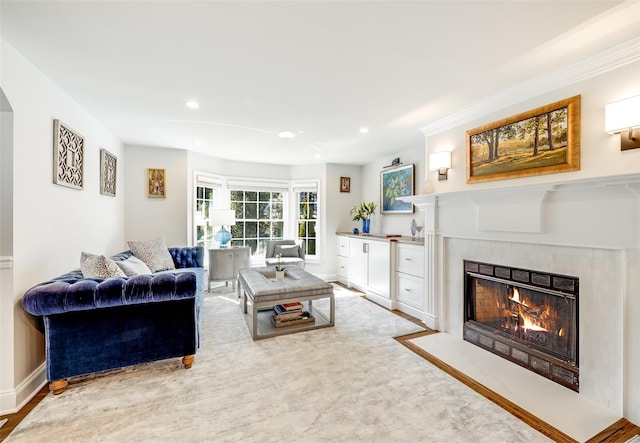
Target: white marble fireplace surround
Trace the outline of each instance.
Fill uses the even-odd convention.
[[[580,279],[579,304],[579,344],[580,394],[635,423],[640,423],[640,331],[638,324],[640,317],[640,174],[636,174],[516,187],[507,187],[450,193],[419,195],[410,198],[425,216],[426,246],[426,305],[425,324],[462,340],[463,310],[463,263],[465,259],[574,276]]]

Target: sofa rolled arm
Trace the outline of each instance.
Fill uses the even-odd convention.
[[[34,315],[48,315],[74,311],[90,310],[118,306],[192,298],[196,298],[197,286],[197,280],[195,272],[184,272],[176,273],[167,272],[151,275],[140,275],[129,278],[87,279],[83,278],[79,279],[55,280],[40,284],[28,290],[22,299],[22,305],[27,312]]]

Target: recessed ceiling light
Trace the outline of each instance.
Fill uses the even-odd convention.
[[[361,127],[359,131],[361,134],[365,134],[369,132],[369,129],[366,127]]]
[[[197,109],[199,108],[199,104],[197,101],[193,100],[189,100],[185,102],[185,106],[191,109]]]
[[[296,134],[292,132],[288,131],[283,131],[278,134],[280,138],[292,139],[296,137]]]
[[[199,140],[194,140],[193,143],[195,146],[199,146],[203,143]]]
[[[320,158],[321,156],[321,154],[317,153],[315,154],[315,158]]]

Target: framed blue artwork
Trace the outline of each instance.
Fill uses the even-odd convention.
[[[381,214],[400,213],[414,213],[414,208],[413,203],[409,203],[398,200],[397,197],[410,196],[414,194],[414,164],[403,165],[386,169],[381,172],[380,180]]]

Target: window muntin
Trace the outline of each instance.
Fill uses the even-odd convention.
[[[299,240],[301,240],[304,246],[305,254],[311,256],[316,255],[317,232],[316,228],[318,216],[318,196],[316,191],[302,191],[296,193],[297,197],[297,214],[296,216],[298,231],[297,235]]]
[[[231,229],[232,237],[231,246],[250,246],[252,255],[265,255],[267,240],[284,238],[285,221],[284,216],[284,201],[286,193],[279,191],[271,191],[230,189],[230,208],[235,211],[236,223]]]
[[[194,217],[194,223],[195,227],[194,231],[195,235],[195,246],[202,246],[206,249],[214,247],[216,242],[213,238],[214,228],[210,222],[210,217],[214,204],[214,195],[216,191],[215,187],[212,187],[204,185],[198,185],[196,188],[196,209]]]

